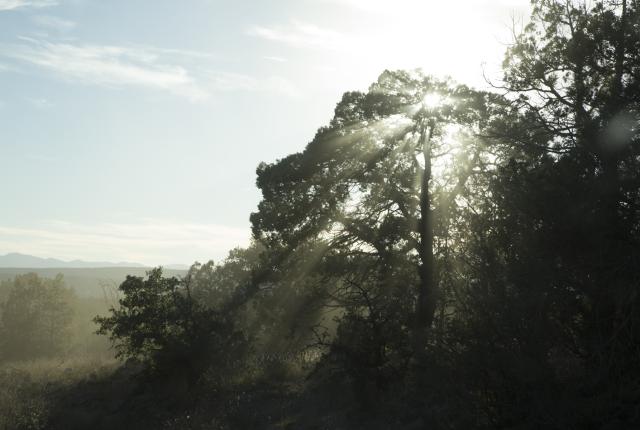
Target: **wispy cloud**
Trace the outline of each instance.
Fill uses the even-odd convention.
[[[58,17],[46,15],[39,15],[32,18],[35,24],[41,27],[49,30],[53,30],[59,32],[67,32],[72,30],[76,27],[76,23],[72,21],[63,19]]]
[[[203,99],[207,96],[198,86],[185,68],[178,65],[167,64],[160,62],[157,55],[136,49],[116,46],[80,45],[65,43],[54,43],[46,41],[23,38],[24,44],[8,46],[4,48],[4,55],[45,68],[58,74],[62,77],[79,82],[107,86],[117,86],[132,85],[165,90],[195,100]]]
[[[268,40],[284,43],[294,47],[310,47],[328,49],[345,49],[347,45],[350,45],[351,40],[348,36],[336,31],[300,21],[294,20],[289,25],[283,26],[254,26],[248,29],[248,34],[257,37]]]
[[[0,227],[0,242],[2,246],[0,253],[15,252],[52,257],[69,260],[78,259],[100,261],[129,261],[152,265],[177,263],[190,264],[197,260],[202,262],[211,259],[221,260],[229,250],[237,246],[245,246],[249,243],[250,229],[210,224],[183,223],[159,220],[143,220],[137,223],[107,223],[95,225],[87,225],[58,221],[52,221],[36,228],[24,227]]]
[[[0,55],[39,67],[55,73],[59,77],[69,81],[109,87],[135,86],[164,91],[196,101],[206,100],[218,91],[274,91],[292,96],[296,94],[295,88],[281,77],[263,77],[257,78],[242,74],[213,71],[207,60],[211,57],[205,53],[140,46],[119,46],[60,43],[21,37],[22,43],[0,46]]]
[[[14,10],[22,8],[26,8],[30,7],[34,8],[38,8],[54,6],[58,4],[58,1],[54,0],[0,0],[0,11],[5,11]]]

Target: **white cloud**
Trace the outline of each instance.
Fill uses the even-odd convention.
[[[81,259],[87,261],[128,261],[151,265],[179,263],[190,264],[197,260],[203,262],[211,259],[220,260],[225,257],[229,250],[237,246],[247,246],[250,239],[250,229],[210,224],[183,223],[159,220],[143,220],[137,223],[122,224],[116,223],[107,223],[95,225],[87,225],[58,221],[52,221],[38,227],[0,227],[1,253],[18,252],[40,256],[49,256],[66,260]]]
[[[205,53],[139,46],[119,46],[58,43],[21,37],[24,43],[0,46],[1,55],[46,69],[69,81],[109,87],[134,86],[164,91],[196,101],[206,100],[218,91],[276,91],[293,97],[296,93],[292,85],[283,79],[277,77],[257,78],[241,74],[210,71],[206,59],[210,57]]]
[[[309,47],[327,49],[344,49],[353,43],[348,36],[333,30],[324,28],[297,20],[293,20],[290,25],[284,26],[254,26],[248,29],[249,35],[272,41],[281,42],[296,47]]]
[[[72,21],[63,19],[58,17],[45,15],[39,15],[32,18],[35,24],[43,28],[60,32],[67,32],[72,30],[76,27],[76,23]]]
[[[0,11],[6,11],[29,7],[36,8],[48,7],[57,5],[59,1],[53,0],[0,0]]]

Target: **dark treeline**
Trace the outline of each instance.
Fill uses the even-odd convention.
[[[640,2],[628,0],[580,2],[536,0],[531,21],[507,50],[502,77],[489,92],[408,71],[385,71],[367,92],[347,92],[335,109],[334,117],[301,152],[258,167],[256,180],[263,198],[251,219],[255,242],[247,249],[233,251],[223,264],[194,265],[184,278],[164,277],[160,268],[145,277],[130,277],[122,284],[120,305],[95,320],[127,363],[104,387],[122,384],[121,402],[107,412],[77,418],[70,410],[88,404],[95,413],[104,398],[79,386],[84,400],[72,402],[79,391],[67,393],[51,413],[51,428],[206,428],[369,429],[615,429],[640,428],[640,315],[639,308],[640,146],[638,129],[640,94]]]

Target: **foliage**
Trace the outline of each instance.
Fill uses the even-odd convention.
[[[13,280],[1,282],[0,289],[5,291],[6,299],[0,306],[0,316],[1,320],[0,333],[0,358],[5,360],[32,359],[61,354],[69,345],[68,340],[69,330],[73,315],[72,304],[74,297],[73,291],[65,288],[61,274],[54,279],[44,279],[33,273],[18,275]]]
[[[225,366],[224,354],[230,354],[242,345],[242,340],[234,330],[233,322],[215,310],[194,299],[191,294],[191,282],[194,278],[197,284],[203,276],[203,271],[210,271],[211,265],[193,267],[188,276],[183,280],[174,277],[168,278],[163,277],[161,267],[149,271],[147,279],[130,276],[120,285],[119,289],[123,296],[119,301],[119,307],[110,309],[111,316],[95,318],[100,334],[108,334],[115,345],[118,357],[138,359],[149,365],[151,369],[161,372],[183,372],[184,377],[189,384],[195,383],[205,370],[212,365]]]

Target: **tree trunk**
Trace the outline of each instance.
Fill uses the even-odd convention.
[[[421,130],[421,139],[424,164],[424,170],[421,183],[420,198],[420,208],[421,212],[419,224],[420,243],[419,247],[420,265],[419,269],[420,283],[416,313],[417,329],[422,330],[430,328],[433,322],[436,305],[436,291],[433,244],[434,244],[433,222],[432,218],[430,185],[431,177],[431,141],[435,124],[433,120]]]

